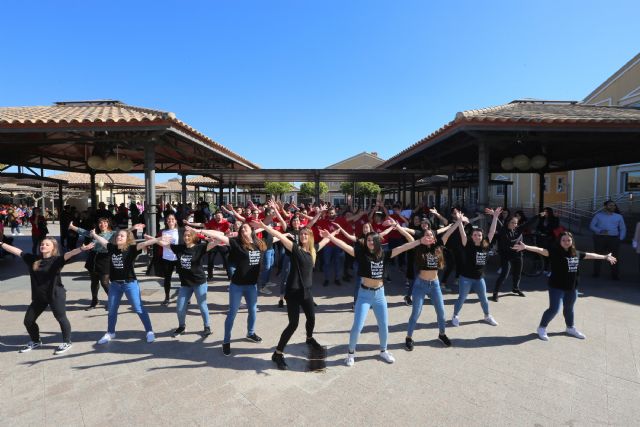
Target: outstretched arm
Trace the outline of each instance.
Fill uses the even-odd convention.
[[[326,205],[321,205],[318,209],[318,210],[316,214],[307,225],[307,227],[311,228],[318,220],[324,212],[326,212],[328,208],[327,207]]]
[[[69,261],[68,260],[82,252],[88,251],[92,249],[95,245],[94,243],[90,243],[88,244],[80,246],[82,247],[76,248],[74,249],[65,253],[64,256],[65,261]]]
[[[518,252],[525,250],[531,252],[539,254],[543,256],[548,257],[549,253],[547,249],[534,246],[530,246],[521,241],[519,241],[511,248],[514,250]]]
[[[585,259],[601,260],[605,260],[611,264],[612,265],[617,263],[617,259],[610,253],[606,255],[602,255],[594,253],[585,253]]]
[[[0,248],[8,252],[13,255],[20,257],[21,256],[23,252],[22,250],[18,248],[3,242],[0,243]]]
[[[106,248],[108,246],[109,242],[108,240],[101,236],[97,234],[92,229],[89,235],[90,237],[101,245]]]
[[[250,224],[252,228],[256,229],[257,228],[262,228],[266,232],[271,235],[275,238],[279,240],[284,247],[289,251],[291,251],[293,246],[293,241],[287,238],[286,235],[276,230],[271,227],[266,226],[262,221],[252,221]]]
[[[186,226],[184,230],[189,230],[196,231],[205,236],[214,238],[221,242],[221,243],[225,245],[229,245],[229,237],[222,232],[215,230],[196,230],[190,227]]]
[[[391,252],[390,257],[392,258],[404,252],[412,249],[420,245],[421,244],[421,240],[414,240],[394,248]]]
[[[322,238],[318,244],[318,251],[322,250],[330,241],[329,238]],[[339,230],[334,230],[331,234],[334,236],[338,234],[339,232]]]
[[[342,249],[351,256],[355,256],[354,248],[341,240],[335,237],[334,233],[330,233],[326,230],[320,229],[319,232],[320,236],[324,238],[328,238],[334,244]]]
[[[489,242],[491,242],[492,241],[496,231],[498,219],[502,211],[502,207],[497,207],[495,210],[487,209],[484,211],[492,216],[492,221],[487,238],[488,238]]]

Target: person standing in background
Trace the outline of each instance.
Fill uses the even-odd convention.
[[[604,203],[604,209],[595,214],[590,224],[590,228],[594,235],[594,251],[597,253],[611,253],[614,258],[618,258],[620,242],[626,237],[626,228],[623,217],[620,214],[614,201],[608,200]],[[619,280],[619,269],[617,264],[611,264],[611,278],[614,280]],[[593,277],[599,277],[601,267],[601,263],[594,263]]]

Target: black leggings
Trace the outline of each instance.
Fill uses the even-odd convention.
[[[454,246],[445,250],[445,266],[442,278],[442,283],[446,285],[447,282],[450,275],[455,268],[456,273],[455,274],[456,279],[459,278],[463,266],[464,260],[464,254],[461,246]]]
[[[285,295],[285,297],[287,304],[287,312],[289,323],[282,333],[276,349],[280,352],[282,352],[299,325],[300,310],[301,306],[306,316],[306,335],[308,339],[312,337],[315,324],[315,311],[312,297],[305,299],[304,296],[303,291],[299,291]]]
[[[28,308],[24,318],[24,324],[29,334],[31,341],[36,342],[40,341],[39,330],[36,320],[45,310],[49,305],[55,318],[60,325],[64,343],[70,343],[71,328],[70,323],[66,315],[66,290],[60,286],[56,286],[50,300],[37,298],[32,301]]]
[[[169,299],[170,292],[171,288],[171,282],[173,273],[177,266],[177,261],[171,261],[162,259],[162,263],[164,276],[164,283],[165,299]]]
[[[31,253],[35,255],[39,253],[39,247],[42,241],[46,237],[33,236],[32,234],[32,251]]]
[[[91,303],[92,306],[96,306],[99,302],[98,295],[100,285],[108,296],[109,284],[109,274],[104,274],[93,272],[90,273],[91,285],[91,294],[92,298]]]
[[[496,294],[500,291],[501,286],[505,280],[510,271],[511,271],[513,285],[512,290],[520,290],[519,286],[521,278],[522,268],[522,257],[511,258],[501,257],[501,272],[498,278],[497,278],[493,293]]]
[[[224,268],[227,273],[227,276],[230,281],[231,277],[228,262],[228,253],[229,251],[227,247],[218,245],[211,250],[208,254],[207,269],[208,275],[210,278],[213,274],[214,262],[216,254],[219,253],[223,263]]]

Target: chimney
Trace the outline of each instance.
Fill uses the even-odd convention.
[[[374,152],[376,151],[370,153],[370,154],[376,157],[378,157],[378,152]]]

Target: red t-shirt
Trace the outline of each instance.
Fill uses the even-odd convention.
[[[206,223],[205,224],[205,228],[209,230],[213,230],[218,231],[225,233],[227,233],[230,227],[229,221],[223,218],[218,222],[214,219],[211,220]]]
[[[399,214],[394,213],[389,216],[389,217],[393,219],[401,225],[403,225],[407,222],[405,218]],[[396,230],[392,230],[388,235],[388,239],[403,239],[403,236]]]
[[[353,229],[352,224],[348,221],[343,216],[339,216],[332,220],[328,219],[329,218],[319,219],[316,223],[314,229],[322,229],[326,230],[330,233],[338,229],[334,224],[334,223],[339,225],[341,227],[348,233],[353,234]],[[353,243],[341,233],[336,235],[336,237],[350,245]],[[335,246],[332,242],[330,242],[327,244]],[[314,233],[314,240],[315,238],[315,231]]]
[[[358,219],[354,222],[352,223],[356,238],[357,237],[358,238],[362,237],[363,233],[363,226],[367,223],[369,223],[369,220],[368,215],[363,215]]]
[[[379,234],[384,231],[389,227],[382,224],[384,223],[380,223],[372,222],[372,230]],[[387,240],[388,236],[388,235],[381,237],[381,244],[385,244],[389,242]]]

